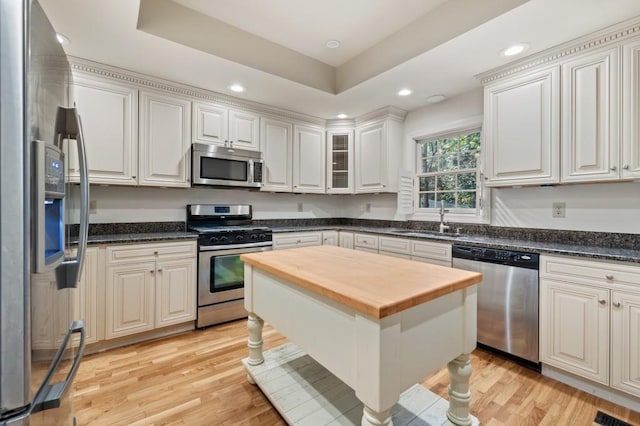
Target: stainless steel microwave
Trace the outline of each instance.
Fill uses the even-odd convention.
[[[199,143],[193,143],[192,148],[192,186],[206,185],[211,186],[225,186],[258,188],[262,186],[263,178],[263,161],[261,152]]]

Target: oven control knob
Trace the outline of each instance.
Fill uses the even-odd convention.
[[[228,241],[228,237],[224,236],[220,237],[219,241],[222,243],[224,243]]]
[[[256,234],[252,234],[251,236],[250,234],[250,239],[254,241],[258,239],[258,235]]]
[[[237,241],[242,241],[244,239],[242,235],[237,235],[236,238]]]
[[[211,237],[209,240],[210,243],[214,243],[218,242],[218,238],[216,237]]]
[[[266,235],[264,234],[260,234],[259,237],[260,240],[263,241],[266,239]]]

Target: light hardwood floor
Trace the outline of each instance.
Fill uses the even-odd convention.
[[[75,380],[75,411],[79,425],[284,425],[285,423],[258,389],[246,381],[244,368],[239,361],[247,356],[247,340],[246,321],[242,320],[215,327],[184,333],[170,338],[130,346],[88,356],[83,361]],[[473,374],[471,378],[472,398],[471,409],[484,425],[592,425],[597,411],[600,410],[635,425],[640,425],[640,414],[615,405],[542,376],[526,368],[481,350],[476,350],[472,356]],[[448,372],[444,368],[422,381],[424,386],[443,397],[447,398]],[[282,344],[287,340],[275,330],[266,324],[263,335],[266,349]]]

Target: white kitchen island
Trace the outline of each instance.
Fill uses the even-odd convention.
[[[260,383],[257,376],[260,371],[274,375],[296,372],[293,363],[278,371],[267,372],[262,351],[262,328],[264,319],[296,345],[279,351],[281,356],[292,358],[298,348],[310,357],[307,361],[297,361],[300,366],[316,362],[351,389],[363,406],[361,424],[366,425],[392,425],[392,409],[404,391],[412,388],[423,378],[447,363],[450,374],[449,405],[445,416],[456,425],[470,425],[478,422],[469,412],[470,393],[468,383],[471,370],[469,354],[476,346],[476,285],[481,279],[481,274],[331,246],[319,246],[241,255],[245,265],[245,306],[249,313],[249,357],[244,360],[250,381]],[[261,386],[262,391],[274,402],[273,387]],[[295,423],[281,406],[274,404],[288,422]],[[286,363],[286,359],[269,359],[268,363],[279,365]],[[303,375],[295,374],[297,380],[305,380]],[[315,388],[314,393],[323,393]]]

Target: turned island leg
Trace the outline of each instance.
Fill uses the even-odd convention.
[[[248,313],[248,320],[247,324],[249,336],[248,341],[249,354],[247,362],[250,365],[258,365],[263,363],[264,361],[262,349],[263,346],[262,333],[264,321],[254,313]],[[251,384],[255,384],[255,382],[251,376],[247,373],[247,379]]]
[[[450,384],[448,389],[449,395],[449,408],[447,412],[447,416],[450,421],[456,425],[465,426],[472,425],[472,416],[470,415],[469,406],[471,398],[471,393],[469,387],[469,381],[472,370],[469,354],[462,354],[447,364],[450,377]]]
[[[361,423],[362,426],[392,426],[393,424],[390,409],[382,412],[377,412],[372,410],[365,405],[363,408],[363,415]]]

